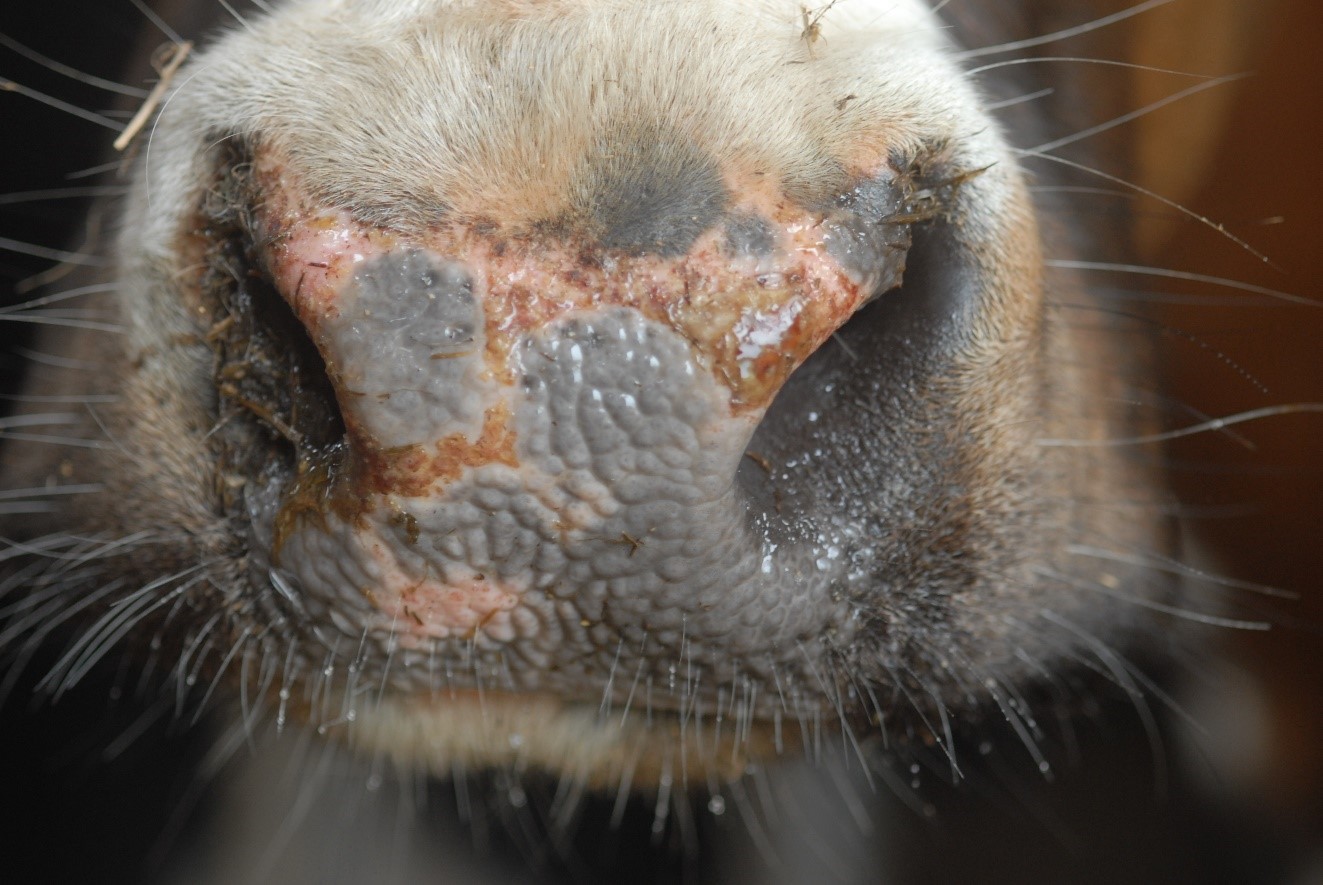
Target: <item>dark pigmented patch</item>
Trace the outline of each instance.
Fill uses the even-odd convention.
[[[339,313],[321,321],[321,342],[338,366],[339,384],[352,402],[353,416],[380,446],[392,447],[432,441],[459,432],[475,440],[482,429],[484,403],[481,373],[484,346],[483,315],[471,274],[463,265],[422,250],[407,250],[383,255],[364,263],[355,273],[352,284],[339,294]]]
[[[888,176],[862,180],[835,199],[836,206],[868,222],[877,223],[897,214],[903,209],[905,202],[904,194],[893,177]]]
[[[906,224],[890,221],[908,215],[908,194],[892,177],[863,180],[838,197],[825,222],[823,239],[829,253],[839,262],[843,269],[858,281],[868,280],[895,262],[889,261],[898,251],[902,252],[909,247],[909,230]],[[898,274],[886,272],[876,282],[880,290],[900,283]]]
[[[740,257],[762,257],[770,254],[775,244],[775,236],[768,222],[757,215],[744,213],[737,213],[728,218],[726,224],[726,246],[731,253]]]
[[[644,131],[602,145],[589,160],[574,187],[574,212],[603,248],[635,254],[652,254],[671,258],[686,253],[695,240],[718,220],[729,200],[718,168],[713,160],[690,145],[654,131]]]

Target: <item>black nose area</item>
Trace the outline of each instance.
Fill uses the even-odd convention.
[[[729,200],[716,162],[699,149],[676,138],[651,131],[643,131],[600,142],[572,187],[573,210],[592,238],[605,249],[636,255],[679,256],[687,253],[696,239],[719,219]]]

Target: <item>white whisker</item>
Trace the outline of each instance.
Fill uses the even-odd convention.
[[[1202,92],[1244,79],[1247,75],[1240,74],[1215,78],[1199,83],[1130,112],[1123,114],[1099,124],[1079,131],[1073,134],[1042,143],[1025,150],[1027,155],[1040,156],[1074,143],[1086,140],[1092,137],[1146,116],[1162,108]]]
[[[963,51],[956,54],[957,59],[966,59],[1030,48],[1079,36],[1104,28],[1168,4],[1174,0],[1148,0],[1114,14],[1098,18],[1086,23],[1035,37]]]
[[[1031,102],[1054,95],[1056,90],[1048,87],[1015,97],[995,102],[989,102],[986,106],[991,113]]]
[[[45,201],[115,196],[121,196],[128,193],[127,186],[88,186],[84,187],[51,188],[40,190],[16,192],[0,194],[0,206],[6,206]]]
[[[1040,153],[1029,150],[1020,150],[1021,157],[1039,159],[1058,164],[1132,189],[1138,193],[1153,199],[1178,212],[1183,216],[1206,227],[1240,247],[1241,249],[1267,265],[1274,266],[1270,259],[1241,238],[1230,232],[1222,225],[1150,189],[1090,166],[1047,153]]]
[[[98,483],[19,489],[6,489],[0,490],[0,501],[28,498],[44,498],[48,497],[78,495],[94,493],[104,490],[105,486]]]
[[[185,42],[181,36],[172,28],[149,6],[142,0],[130,0],[134,7],[164,35],[174,44],[179,44]]]
[[[1044,447],[1082,448],[1103,448],[1107,447],[1148,445],[1200,434],[1214,432],[1237,425],[1291,414],[1323,414],[1323,403],[1293,403],[1250,410],[1169,431],[1135,436],[1106,439],[1059,439],[1047,438],[1035,440],[1035,444]]]
[[[1117,60],[1070,56],[1033,56],[996,62],[969,69],[966,74],[973,76],[990,71],[1016,66],[1051,63],[1065,63],[1103,66],[1211,80],[1217,77],[1192,72],[1158,67]]]
[[[145,90],[105,79],[76,69],[35,51],[1,32],[0,45],[10,50],[24,58],[61,75],[100,89],[131,97],[142,97],[146,95]]]
[[[1083,544],[1074,544],[1066,546],[1066,551],[1071,554],[1156,570],[1194,579],[1230,589],[1242,590],[1260,595],[1287,600],[1298,600],[1298,593],[1258,583],[1239,580],[1224,576],[1216,575],[1153,552],[1144,552],[1133,554],[1120,552]]]
[[[1268,622],[1233,619],[1170,605],[1135,595],[1123,593],[1102,583],[1066,575],[1050,569],[1037,569],[1038,573],[1055,580],[1063,585],[1098,593],[1112,599],[1202,625],[1252,632],[1264,632],[1272,629]]]
[[[42,258],[69,264],[96,267],[107,267],[109,262],[102,257],[85,253],[73,252],[45,247],[33,244],[25,243],[5,237],[0,237],[0,250]]]
[[[1313,299],[1273,289],[1226,278],[1171,269],[1130,264],[1049,258],[1044,261],[1046,266],[1067,269],[1108,272],[1156,277],[1212,285],[1265,296],[1283,302],[1314,307],[1323,307],[1323,302]]]
[[[82,108],[13,81],[6,78],[0,78],[0,92],[11,92],[33,100],[78,118],[109,129],[119,130],[119,123],[104,116]]]

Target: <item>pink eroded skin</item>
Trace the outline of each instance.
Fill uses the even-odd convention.
[[[387,546],[369,530],[356,534],[356,541],[363,545],[380,570],[381,580],[377,587],[366,591],[368,598],[393,622],[391,626],[409,648],[416,646],[409,638],[431,637],[472,636],[478,629],[498,640],[508,638],[509,625],[503,615],[515,608],[519,600],[519,593],[484,575],[475,573],[468,580],[452,580],[449,584],[431,580],[416,580],[407,575]]]
[[[424,231],[389,231],[357,222],[347,210],[318,208],[301,191],[297,177],[268,150],[256,162],[256,184],[262,196],[257,217],[268,273],[323,354],[350,440],[348,469],[338,471],[338,499],[356,501],[357,515],[337,512],[377,584],[360,590],[402,639],[503,633],[522,588],[501,586],[476,571],[468,580],[420,578],[404,567],[378,533],[393,512],[392,498],[437,498],[467,470],[495,462],[518,468],[513,418],[519,370],[515,348],[530,332],[546,328],[573,312],[625,306],[674,331],[691,344],[693,362],[728,392],[730,420],[753,427],[791,372],[843,325],[874,291],[873,281],[852,279],[829,254],[822,237],[823,217],[792,204],[763,180],[726,183],[739,200],[731,209],[768,222],[775,242],[767,255],[732,255],[723,223],[702,234],[684,256],[629,255],[588,249],[568,240],[447,219]],[[471,275],[484,326],[483,376],[497,394],[485,403],[485,421],[476,439],[455,430],[425,444],[391,447],[381,443],[337,371],[340,361],[323,326],[341,314],[341,297],[364,262],[387,253],[419,250],[460,265]]]

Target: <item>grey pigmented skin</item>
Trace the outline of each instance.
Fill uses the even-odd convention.
[[[603,145],[587,163],[576,187],[576,211],[584,217],[600,246],[632,254],[652,254],[669,258],[686,253],[695,240],[718,220],[729,199],[716,162],[692,146],[667,137],[645,132],[624,143]]]
[[[890,224],[887,219],[905,211],[905,195],[890,177],[865,180],[839,197],[824,226],[823,240],[829,253],[856,282],[868,284],[880,292],[899,284],[903,261],[898,263],[891,259],[902,256],[909,245],[909,226]]]
[[[481,431],[486,389],[480,377],[484,344],[483,313],[473,290],[473,279],[463,267],[416,250],[384,254],[359,269],[343,297],[338,316],[323,320],[321,332],[323,350],[334,355],[344,411],[356,417],[379,445],[389,447],[428,442],[456,432],[474,440]]]
[[[765,257],[771,253],[775,245],[775,236],[768,222],[757,215],[746,213],[736,213],[726,220],[726,245],[730,252],[739,257]]]

